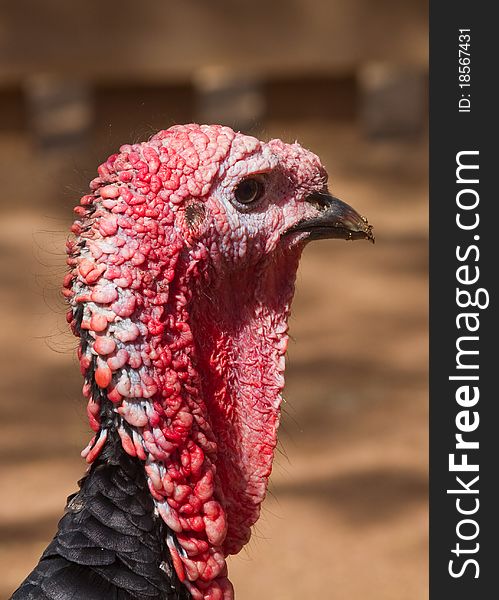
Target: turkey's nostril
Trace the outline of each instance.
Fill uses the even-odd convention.
[[[323,211],[327,209],[330,204],[331,200],[331,196],[326,192],[314,192],[306,198],[306,201],[319,211]]]

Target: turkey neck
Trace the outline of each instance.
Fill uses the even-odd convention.
[[[237,553],[250,537],[250,528],[258,518],[271,470],[280,417],[281,392],[284,385],[285,354],[288,340],[287,325],[300,252],[296,249],[284,253],[279,249],[258,265],[216,279],[217,283],[206,286],[194,299],[191,325],[196,346],[203,398],[207,407],[212,430],[217,443],[216,483],[218,495],[227,512],[227,535],[223,546],[225,554]]]

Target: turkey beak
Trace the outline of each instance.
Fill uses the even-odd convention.
[[[302,220],[288,230],[287,233],[300,232],[309,232],[308,240],[326,239],[330,238],[350,240],[365,239],[374,243],[375,239],[372,229],[366,218],[360,215],[350,206],[327,192],[314,192],[305,199],[321,212],[313,217]]]

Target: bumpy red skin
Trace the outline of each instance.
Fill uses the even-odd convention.
[[[175,534],[177,543],[168,538],[175,568],[195,600],[232,600],[234,591],[227,577],[226,555],[238,552],[248,540],[265,495],[276,441],[287,338],[287,323],[297,267],[304,240],[301,234],[281,237],[289,227],[318,210],[304,200],[309,193],[325,187],[326,175],[317,157],[296,144],[288,145],[276,140],[264,143],[221,126],[175,126],[140,144],[124,145],[102,165],[90,186],[92,192],[81,199],[68,248],[70,270],[63,289],[70,305],[68,320],[77,334],[76,313],[83,307],[82,329],[88,330],[91,342],[79,352],[90,423],[96,434],[82,454],[92,463],[106,441],[107,431],[99,422],[99,400],[91,396],[91,378],[113,404],[124,451],[143,460],[150,488],[160,515]],[[234,188],[242,178],[256,173],[265,178],[266,194],[254,207],[239,206],[234,199]]]

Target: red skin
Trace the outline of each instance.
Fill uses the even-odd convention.
[[[88,330],[90,342],[79,354],[90,423],[97,434],[82,454],[92,463],[105,443],[107,432],[99,425],[99,398],[91,398],[91,378],[114,406],[116,424],[125,452],[142,459],[158,512],[175,534],[177,545],[168,539],[175,569],[196,600],[231,600],[234,591],[227,577],[225,556],[238,552],[250,537],[250,528],[258,518],[270,474],[277,433],[287,338],[287,322],[304,235],[281,238],[287,228],[318,210],[303,200],[310,192],[323,189],[327,178],[318,158],[301,147],[274,140],[265,144],[221,126],[187,125],[159,132],[147,143],[126,145],[99,167],[99,176],[90,183],[92,193],[82,197],[72,230],[76,238],[68,242],[70,272],[63,285],[70,307],[68,319],[77,334],[76,314],[83,304],[82,330]],[[249,210],[234,203],[234,188],[241,179],[255,173],[265,173],[266,194],[258,206]]]

